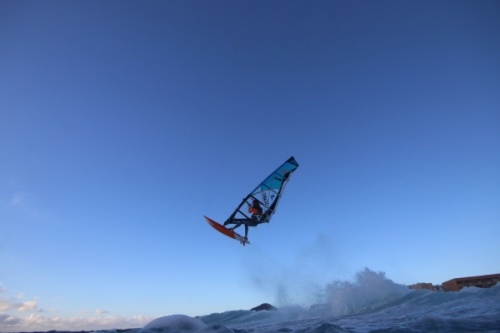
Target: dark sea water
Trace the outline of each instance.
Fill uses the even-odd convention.
[[[325,294],[325,303],[307,307],[294,306],[282,307],[274,311],[263,311],[237,310],[197,317],[192,317],[180,314],[157,318],[142,328],[135,328],[128,330],[108,330],[95,332],[118,333],[147,333],[151,332],[204,333],[283,333],[291,332],[310,333],[361,332],[381,333],[386,332],[417,333],[448,332],[452,333],[469,332],[479,332],[500,333],[500,284],[490,288],[465,288],[458,292],[435,292],[424,290],[414,291],[385,279],[379,279],[375,276],[368,276],[360,283],[337,282],[329,285]]]

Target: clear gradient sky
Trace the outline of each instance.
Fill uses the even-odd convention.
[[[396,283],[441,282],[460,276],[500,273],[500,1],[0,1],[0,331],[119,328],[139,327],[157,317],[172,314],[200,315],[252,307],[266,301],[275,305],[314,303],[317,291],[334,280],[350,280],[364,267],[383,272]],[[272,223],[250,229],[251,246],[244,247],[210,228],[203,218],[204,214],[223,222],[243,197],[292,154],[301,165],[291,178]]]

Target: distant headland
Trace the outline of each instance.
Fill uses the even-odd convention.
[[[425,289],[433,291],[458,291],[465,287],[471,287],[488,288],[493,286],[500,282],[500,274],[494,274],[490,275],[485,275],[456,278],[444,282],[440,285],[434,285],[431,283],[418,283],[407,286],[411,289],[416,290]]]

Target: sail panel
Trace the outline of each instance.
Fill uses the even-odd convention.
[[[289,159],[274,171],[249,194],[244,199],[229,218],[228,221],[235,220],[240,220],[251,219],[251,215],[248,211],[248,207],[251,206],[253,199],[257,199],[263,209],[263,215],[259,218],[258,222],[269,222],[275,212],[285,186],[288,181],[290,176],[294,172],[298,165],[294,157],[290,157]]]

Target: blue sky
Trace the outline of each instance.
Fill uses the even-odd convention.
[[[265,301],[277,305],[315,303],[315,293],[331,281],[352,279],[364,267],[383,272],[396,283],[442,282],[455,277],[500,273],[500,96],[500,3],[494,1],[61,1],[1,1],[0,14],[0,331],[119,328],[139,327],[159,316],[180,313],[192,316],[253,307]],[[291,178],[272,223],[250,229],[251,246],[244,247],[211,229],[203,219],[203,214],[223,222],[246,194],[292,154],[301,165]]]

